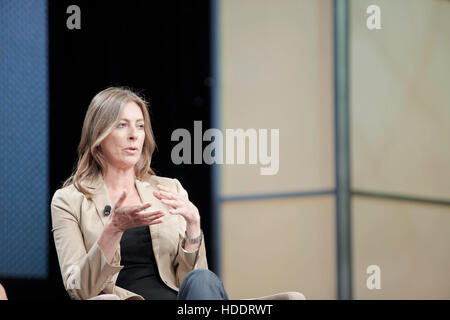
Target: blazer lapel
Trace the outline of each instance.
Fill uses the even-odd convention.
[[[153,191],[157,189],[156,185],[150,178],[150,182],[145,181],[141,181],[136,178],[135,182],[137,190],[143,203],[150,203],[153,205],[147,210],[154,211],[159,209],[163,209],[159,200],[153,195]],[[159,261],[160,243],[159,235],[160,229],[160,224],[159,224],[149,226],[152,242],[153,249],[156,261]]]
[[[96,208],[98,216],[102,222],[103,226],[105,225],[109,217],[104,214],[105,206],[109,205],[112,209],[113,205],[110,201],[108,192],[105,184],[101,175],[99,175],[96,179],[90,182],[86,185],[91,191],[93,193],[93,197],[92,199]]]

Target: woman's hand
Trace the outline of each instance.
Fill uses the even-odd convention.
[[[112,212],[106,225],[98,241],[98,244],[104,255],[108,263],[112,263],[113,258],[119,244],[124,231],[130,228],[146,225],[148,226],[153,224],[157,224],[163,221],[158,219],[165,215],[160,209],[149,213],[142,213],[142,211],[150,207],[150,202],[143,205],[128,207],[121,207],[127,195],[124,190],[121,195],[113,207]]]
[[[169,213],[181,215],[185,219],[186,223],[186,233],[189,238],[194,238],[198,237],[201,233],[200,222],[200,215],[198,210],[196,206],[186,197],[180,194],[171,192],[168,188],[160,185],[157,185],[159,191],[154,191],[155,197],[159,199],[163,203],[173,208],[169,210]]]
[[[127,195],[125,191],[123,191],[113,208],[109,223],[111,227],[115,230],[119,232],[123,232],[130,228],[141,226],[148,226],[162,222],[163,221],[158,219],[164,216],[164,212],[160,210],[152,211],[154,212],[143,213],[143,211],[151,206],[151,203],[147,203],[142,205],[126,207],[121,207]]]

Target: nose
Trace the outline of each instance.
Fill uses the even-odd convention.
[[[136,140],[137,138],[137,132],[136,128],[130,127],[130,129],[128,135],[128,139],[132,141]]]

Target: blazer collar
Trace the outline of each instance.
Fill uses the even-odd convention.
[[[92,180],[88,180],[83,183],[86,188],[91,189],[89,190],[93,195],[92,200],[96,208],[97,213],[104,226],[108,218],[105,214],[105,208],[107,204],[112,208],[114,204],[109,200],[109,194],[101,174]]]

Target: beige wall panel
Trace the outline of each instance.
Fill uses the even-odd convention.
[[[355,299],[450,299],[450,207],[410,202],[354,197],[352,204],[352,222],[353,286]],[[369,290],[365,284],[369,275],[365,272],[369,265],[378,265],[381,270],[381,289]]]
[[[398,0],[394,1],[364,0],[353,0],[351,4],[351,31],[350,35],[351,53],[350,65],[351,75],[351,126],[352,188],[444,199],[450,199],[450,149],[448,145],[450,134],[450,43],[449,39],[450,23],[450,1]],[[366,26],[366,8],[373,3],[381,7],[382,30],[368,30]]]
[[[222,207],[222,279],[231,299],[248,298],[262,296],[284,291],[296,291],[301,292],[309,299],[336,299],[335,214],[335,205],[334,196],[320,196],[322,197],[292,198],[224,203]]]
[[[222,193],[226,196],[245,194],[281,192],[292,192],[315,189],[334,188],[333,96],[332,43],[332,2],[328,0],[315,1],[271,0],[228,0],[220,2],[220,24],[221,120],[221,128],[225,134],[225,128],[234,129],[279,129],[280,139],[279,170],[276,175],[268,176],[260,175],[260,164],[252,165],[222,165]]]

